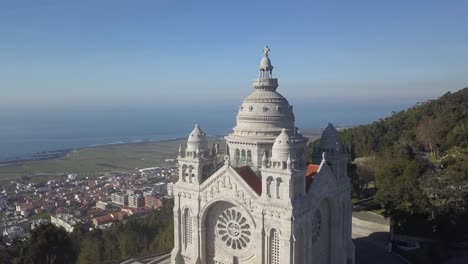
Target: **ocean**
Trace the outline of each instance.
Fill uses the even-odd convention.
[[[162,105],[156,104],[126,104],[111,106],[107,105],[81,106],[43,107],[36,109],[29,107],[25,108],[15,107],[11,109],[5,108],[0,109],[0,161],[29,158],[39,152],[77,148],[98,145],[157,140],[186,137],[192,129],[195,123],[199,123],[203,130],[209,135],[223,135],[229,133],[235,125],[235,118],[239,107],[234,104],[206,104],[202,106],[176,105]],[[390,115],[392,111],[400,111],[414,104],[415,100],[389,102],[347,101],[333,101],[329,100],[310,103],[298,103],[292,102],[296,119],[296,126],[300,128],[317,128],[326,126],[329,121],[338,126],[365,124]]]

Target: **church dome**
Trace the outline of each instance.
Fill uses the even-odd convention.
[[[206,135],[201,129],[197,123],[194,128],[190,134],[187,141],[187,150],[185,151],[192,152],[200,150],[204,150],[208,149],[208,141],[206,137]]]
[[[280,94],[275,91],[257,90],[245,99],[240,108],[237,117],[237,126],[234,128],[235,134],[240,135],[276,137],[280,132],[282,127],[290,130],[294,129],[294,115],[291,107],[286,99]]]
[[[320,142],[320,148],[324,150],[330,150],[334,149],[337,150],[341,149],[341,146],[339,134],[335,127],[334,127],[332,123],[329,123],[328,125],[322,133],[321,139]]]
[[[272,68],[271,61],[268,55],[270,49],[265,46],[263,57],[260,62],[258,78],[253,83],[254,90],[249,96],[245,98],[241,105],[237,114],[236,125],[233,129],[234,131],[226,137],[228,153],[234,167],[251,166],[254,170],[258,170],[267,163],[266,161],[274,156],[286,164],[290,155],[298,160],[299,165],[304,163],[304,156],[307,139],[300,135],[295,126],[295,117],[293,112],[293,108],[286,99],[286,98],[276,91],[278,84],[278,79],[272,77]],[[291,138],[286,140],[283,138],[280,143],[276,143],[276,154],[274,154],[273,145],[275,141],[285,136]],[[294,147],[294,153],[290,153],[290,147]],[[286,147],[281,144],[288,142]]]
[[[269,48],[265,46],[264,55],[260,63],[260,78],[254,81],[253,85],[255,89],[253,93],[246,98],[239,109],[237,117],[237,125],[234,129],[234,135],[268,137],[272,140],[280,134],[281,128],[285,128],[289,130],[294,130],[294,115],[292,109],[288,102],[280,93],[275,91],[278,86],[278,82],[276,78],[272,78],[271,72],[273,68],[271,61],[268,56]]]
[[[276,161],[281,162],[286,161],[290,158],[294,158],[293,155],[295,154],[294,149],[294,145],[292,142],[290,137],[286,131],[287,130],[283,128],[281,131],[280,135],[275,139],[272,149],[272,161]]]

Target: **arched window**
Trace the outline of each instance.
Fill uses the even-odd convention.
[[[194,167],[190,165],[188,168],[188,172],[189,182],[192,182],[192,178],[194,181],[193,177],[195,176],[194,171]]]
[[[183,165],[181,169],[181,177],[183,182],[187,182],[186,181],[188,175],[187,170],[187,166],[185,165]]]
[[[244,165],[245,165],[246,157],[246,152],[247,151],[243,150],[241,152],[241,158],[240,156],[241,164]]]
[[[187,207],[184,211],[183,220],[184,232],[183,236],[183,240],[185,247],[192,243],[192,221],[190,211]]]
[[[282,183],[283,182],[281,178],[277,178],[276,181],[276,198],[278,198],[279,200],[280,196],[280,187]]]
[[[251,150],[247,150],[247,162],[250,163],[252,162],[252,151]]]
[[[236,165],[238,165],[240,160],[240,151],[241,150],[237,149],[235,151],[235,159]]]
[[[271,197],[271,185],[273,181],[273,179],[271,176],[267,178],[266,183],[266,189],[267,197]]]
[[[280,253],[279,240],[278,233],[276,229],[271,229],[270,234],[270,255],[269,253],[270,259],[270,264],[279,264],[280,262]]]

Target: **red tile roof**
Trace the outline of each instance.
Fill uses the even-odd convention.
[[[104,224],[106,224],[112,222],[114,220],[113,216],[108,214],[109,215],[106,215],[94,218],[93,221],[93,223],[97,226]]]
[[[306,191],[308,191],[313,181],[313,180],[318,172],[320,166],[315,164],[309,164],[307,165],[306,176]]]
[[[317,174],[319,167],[319,165],[313,164],[308,164],[307,166],[306,175],[307,177],[311,176],[315,176]]]
[[[235,168],[236,171],[251,188],[259,195],[261,195],[262,191],[262,183],[261,178],[257,176],[255,172],[248,166],[242,166],[244,167]]]

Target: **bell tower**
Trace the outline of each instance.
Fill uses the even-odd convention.
[[[217,146],[213,146],[213,150],[208,147],[208,141],[205,134],[201,129],[197,123],[189,136],[187,142],[187,148],[184,150],[181,144],[179,147],[178,161],[179,171],[179,182],[197,185],[201,184],[216,168],[217,156]]]
[[[299,158],[294,144],[286,129],[282,129],[281,134],[276,138],[272,148],[272,156],[268,161],[265,154],[262,160],[262,166],[261,170],[262,180],[262,189],[266,191],[262,193],[262,197],[267,200],[275,202],[290,202],[296,198],[304,194],[305,190],[305,173],[304,166],[299,162]]]

